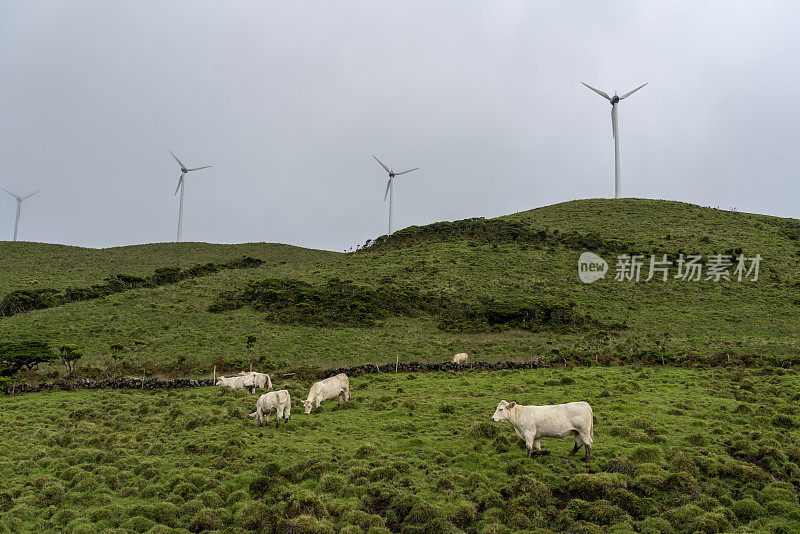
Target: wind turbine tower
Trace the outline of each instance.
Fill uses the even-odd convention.
[[[22,201],[38,193],[38,190],[35,192],[23,197],[21,197],[3,188],[3,190],[15,198],[17,202],[17,205],[13,237],[13,241],[17,241],[18,229],[18,225],[20,218]]]
[[[617,112],[617,104],[622,100],[628,97],[646,85],[646,83],[623,95],[619,96],[615,93],[613,97],[609,97],[606,93],[588,85],[587,83],[580,82],[585,86],[608,100],[612,106],[611,114],[612,120],[612,133],[615,145],[615,198],[621,198],[621,177],[619,147],[618,123]]]
[[[182,217],[183,209],[184,187],[184,177],[189,172],[211,167],[211,165],[204,166],[196,168],[188,168],[170,151],[170,153],[180,166],[181,170],[181,174],[179,178],[175,193],[176,195],[180,188],[181,196],[180,194],[179,212],[176,242],[181,242],[182,238]]]
[[[389,176],[384,199],[385,202],[388,194],[389,200],[389,224],[388,235],[392,235],[392,197],[393,183],[395,176],[397,176],[411,172],[420,169],[416,168],[396,173],[376,157],[372,155],[375,160],[385,169]]]

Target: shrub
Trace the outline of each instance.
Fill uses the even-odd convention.
[[[277,532],[289,532],[299,534],[334,534],[334,530],[331,524],[324,520],[319,520],[312,516],[306,515],[302,515],[292,519],[282,521],[278,526]]]
[[[607,495],[611,489],[620,487],[624,488],[626,484],[618,474],[612,473],[599,473],[593,474],[585,473],[581,473],[574,476],[568,485],[570,492],[587,500],[591,500],[601,498]]]
[[[3,491],[0,494],[0,512],[5,512],[9,510],[13,505],[13,497],[9,492]]]
[[[730,524],[722,514],[713,512],[708,512],[701,515],[691,522],[691,529],[702,533],[711,534],[725,532]]]
[[[249,501],[240,507],[235,517],[236,524],[243,528],[251,530],[262,530],[268,525],[271,517],[270,511],[264,503],[257,501]]]
[[[129,531],[140,532],[144,532],[150,529],[154,525],[153,521],[145,517],[141,516],[135,516],[128,519],[121,524],[120,527]]]
[[[215,530],[219,525],[218,512],[208,508],[199,509],[192,518],[189,524],[189,531],[197,533],[207,530]]]
[[[352,525],[356,525],[361,528],[367,531],[371,527],[384,527],[385,525],[384,519],[381,516],[370,514],[361,510],[350,510],[343,516],[343,521]]]
[[[357,458],[362,458],[370,456],[374,454],[377,449],[375,445],[370,443],[364,443],[355,450],[354,455]]]
[[[475,504],[469,501],[461,500],[455,504],[451,514],[449,516],[450,521],[457,526],[463,529],[473,524],[477,517],[477,510]]]
[[[644,446],[641,447],[637,447],[630,456],[631,460],[638,462],[655,462],[661,459],[661,451],[658,447]]]
[[[731,508],[735,515],[741,520],[747,522],[762,516],[765,515],[765,511],[761,505],[751,498],[747,498],[734,502]]]
[[[708,445],[708,441],[705,435],[701,434],[692,434],[687,437],[687,441],[692,445],[700,447],[704,447]]]
[[[350,486],[345,478],[341,475],[333,473],[324,473],[320,479],[319,490],[323,492],[341,495],[345,494],[345,488]]]
[[[772,423],[776,426],[789,429],[794,429],[800,426],[794,418],[788,415],[782,414],[778,414],[772,418]]]
[[[499,432],[498,426],[488,421],[480,421],[473,424],[470,430],[470,434],[474,436],[486,438],[493,438],[497,436]]]
[[[326,513],[325,507],[321,499],[317,494],[304,490],[298,492],[286,503],[285,512],[288,517],[306,516],[325,517]]]
[[[10,376],[24,369],[37,369],[39,364],[51,361],[56,357],[47,343],[38,341],[30,342],[0,342],[0,376]]]

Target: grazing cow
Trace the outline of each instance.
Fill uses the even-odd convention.
[[[310,389],[307,400],[302,401],[304,406],[304,414],[310,414],[313,409],[319,408],[321,402],[327,400],[333,399],[338,397],[340,407],[343,402],[351,399],[349,384],[349,379],[346,374],[341,373],[337,375],[315,383]]]
[[[260,396],[257,402],[256,411],[249,416],[256,419],[258,426],[262,426],[265,418],[268,425],[270,414],[276,413],[276,428],[278,428],[282,417],[285,423],[288,423],[291,409],[291,399],[288,390],[280,390],[266,393]]]
[[[241,376],[229,377],[219,376],[216,385],[229,387],[235,390],[244,389],[250,389],[252,394],[254,380],[248,376]]]
[[[262,389],[272,390],[273,388],[271,380],[268,374],[260,373],[252,371],[248,372],[241,371],[238,376],[253,376],[253,382],[252,387]]]
[[[582,401],[555,405],[533,406],[526,406],[501,400],[491,420],[498,422],[506,421],[512,424],[517,435],[525,441],[528,450],[527,457],[531,458],[532,446],[536,446],[536,455],[549,454],[549,451],[541,451],[540,438],[545,437],[553,437],[562,438],[570,434],[574,434],[575,445],[569,456],[573,455],[579,450],[581,446],[585,446],[585,454],[584,461],[588,461],[590,457],[590,452],[593,442],[593,414],[591,406],[587,403]]]
[[[468,355],[465,353],[460,353],[453,356],[453,363],[459,365],[463,365],[467,364],[468,360]]]

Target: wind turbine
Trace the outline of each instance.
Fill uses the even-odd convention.
[[[180,242],[182,238],[182,217],[183,209],[184,187],[184,178],[186,173],[199,170],[210,167],[211,165],[194,168],[188,168],[170,151],[170,153],[180,166],[181,168],[181,172],[176,189],[175,194],[180,190],[181,193],[180,198],[178,224],[176,242]]]
[[[26,196],[21,197],[3,188],[3,190],[15,198],[17,202],[16,216],[14,230],[13,241],[17,241],[17,237],[18,225],[20,218],[22,201],[38,193],[38,190]]]
[[[612,106],[611,114],[612,118],[612,134],[614,138],[615,146],[615,198],[620,198],[621,194],[621,174],[620,167],[619,144],[617,109],[617,104],[622,100],[626,98],[646,85],[646,83],[623,95],[619,96],[615,93],[613,97],[609,97],[606,93],[592,87],[585,83],[581,82],[585,86],[608,100]]]
[[[384,198],[385,202],[388,194],[389,199],[389,226],[388,235],[392,235],[392,197],[393,181],[394,177],[420,169],[416,168],[396,173],[376,157],[372,155],[375,160],[387,171],[389,177]]]

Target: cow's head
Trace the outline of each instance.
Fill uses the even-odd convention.
[[[220,386],[225,385],[224,378],[226,377],[218,377],[216,384],[218,386]]]
[[[512,409],[517,405],[513,401],[509,403],[504,400],[501,400],[492,418],[493,421],[498,422],[508,421],[509,419],[510,410]]]
[[[310,414],[314,404],[313,401],[309,400],[303,400],[302,402],[304,406],[304,414]]]

